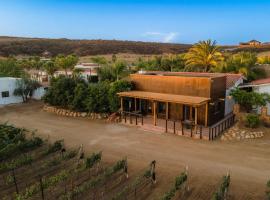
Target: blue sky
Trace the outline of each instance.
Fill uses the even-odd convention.
[[[125,0],[46,0],[0,0],[0,35],[34,37],[59,38],[84,39],[112,39],[144,41],[184,43],[193,43],[200,40],[209,39],[217,40],[218,44],[236,44],[241,41],[246,41],[252,39],[256,39],[262,41],[270,41],[270,0],[171,0],[150,0],[146,1],[140,0],[129,1]]]

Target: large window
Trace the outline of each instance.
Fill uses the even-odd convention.
[[[9,91],[3,91],[2,94],[2,98],[6,98],[9,97]]]

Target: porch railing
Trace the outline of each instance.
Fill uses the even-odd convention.
[[[129,117],[130,124],[134,123],[133,122],[133,116],[135,119],[135,124],[138,125],[138,119],[141,119],[141,125],[143,125],[143,114],[135,112],[122,111],[121,114],[121,119],[122,117],[121,121],[123,118],[126,124],[127,120],[127,117]]]
[[[209,140],[212,140],[222,134],[225,130],[229,128],[233,125],[234,125],[235,119],[235,114],[232,113],[228,115],[223,119],[210,127],[209,128]]]

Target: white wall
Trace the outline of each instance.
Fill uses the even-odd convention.
[[[40,100],[44,95],[46,91],[44,87],[39,87],[41,88],[36,89],[33,94],[32,98],[38,100]]]
[[[15,78],[3,77],[5,78],[0,78],[0,105],[3,105],[15,103],[19,103],[23,102],[22,98],[17,96],[15,96],[13,95],[14,91],[16,88],[16,83],[17,79]],[[9,91],[9,97],[2,97],[2,92],[4,92],[5,91]]]
[[[234,86],[226,90],[225,105],[225,116],[232,112],[233,112],[233,108],[235,103],[235,100],[232,98],[227,98],[230,96],[230,92],[242,83],[243,83],[243,79],[242,78],[240,79],[236,82]]]
[[[270,94],[270,84],[263,84],[265,85],[260,85],[253,87],[253,91],[260,93],[266,93]],[[268,103],[267,106],[268,113],[266,114],[270,115],[270,103]],[[261,112],[261,108],[258,108],[257,111],[259,115]]]

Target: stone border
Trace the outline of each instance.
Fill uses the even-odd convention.
[[[50,113],[54,113],[61,116],[72,117],[78,117],[94,119],[104,119],[108,118],[108,114],[100,113],[96,113],[78,112],[67,109],[59,108],[52,106],[48,105],[44,105],[43,108],[43,110]]]

